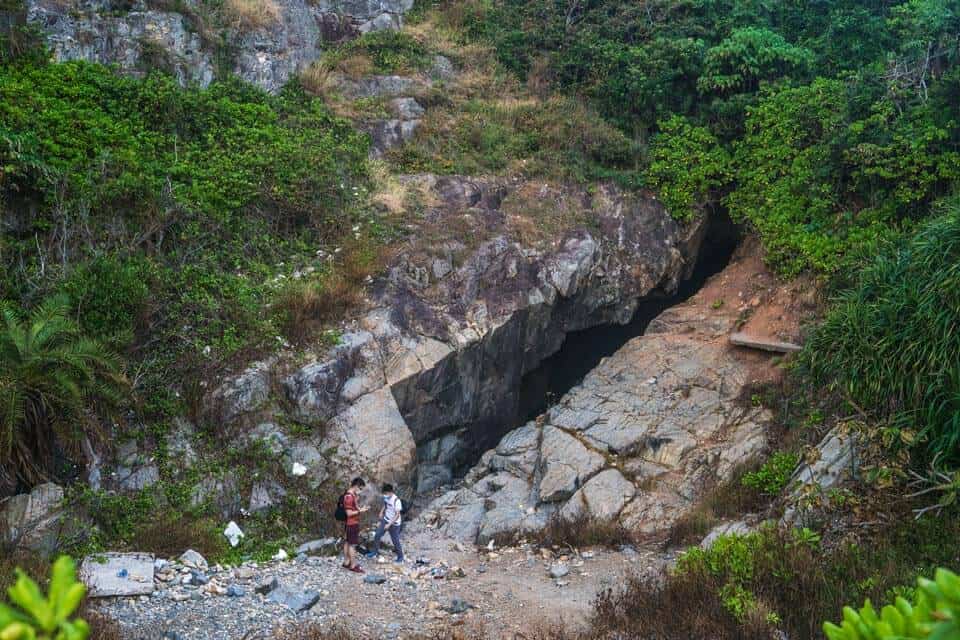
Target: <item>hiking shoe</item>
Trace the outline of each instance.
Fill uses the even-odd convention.
[[[395,564],[403,564],[404,562],[404,558],[400,557],[401,558],[396,558],[394,561]]]
[[[363,569],[358,565],[350,568],[350,571],[361,574],[365,573]]]
[[[366,552],[365,557],[369,559],[372,558],[377,557],[379,554],[373,551],[371,551],[367,553]]]

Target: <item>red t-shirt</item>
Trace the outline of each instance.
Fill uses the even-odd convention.
[[[344,497],[344,507],[347,512],[347,516],[346,525],[358,525],[360,522],[359,514],[350,514],[350,511],[358,511],[357,500],[355,495],[348,491]]]

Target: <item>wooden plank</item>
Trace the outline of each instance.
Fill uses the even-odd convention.
[[[787,353],[800,351],[802,347],[796,344],[778,341],[762,337],[752,336],[742,332],[737,332],[730,335],[729,340],[733,345],[768,351],[782,353]]]

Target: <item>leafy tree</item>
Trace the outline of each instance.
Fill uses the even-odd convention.
[[[950,67],[960,62],[960,39],[957,35],[960,31],[960,0],[909,0],[892,9],[888,25],[899,43],[899,52],[890,58],[887,76],[891,92],[896,95],[914,91],[923,99],[927,98],[930,83],[941,75]]]
[[[761,81],[791,76],[804,76],[813,64],[813,55],[809,50],[790,44],[779,34],[764,28],[749,27],[736,30],[727,38],[707,51],[704,61],[704,71],[697,84],[700,91],[706,93],[712,92],[722,94],[758,91]]]
[[[43,301],[26,317],[6,303],[0,305],[0,407],[0,465],[8,480],[32,484],[51,477],[55,454],[60,448],[77,449],[80,438],[96,430],[93,409],[98,403],[108,407],[118,401],[125,384],[118,359],[98,341],[85,337],[71,315],[72,309],[66,296],[57,296]]]
[[[810,85],[768,92],[747,116],[745,138],[735,145],[734,165],[739,185],[726,199],[732,217],[752,223],[763,241],[771,264],[786,273],[795,274],[810,266],[828,272],[836,267],[844,248],[843,240],[855,222],[851,215],[844,216],[842,225],[836,223],[844,206],[837,189],[844,179],[838,151],[842,138],[848,105],[845,85],[837,80],[818,79]]]
[[[590,91],[597,100],[603,112],[623,127],[643,131],[653,127],[654,123],[666,113],[686,114],[692,111],[697,99],[695,80],[700,72],[706,44],[691,38],[657,38],[637,46],[625,47],[615,41],[605,41],[595,46],[600,53],[595,73],[605,79]],[[582,48],[574,42],[573,49]]]

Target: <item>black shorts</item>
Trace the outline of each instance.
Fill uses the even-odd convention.
[[[359,544],[359,536],[360,528],[359,523],[355,525],[345,525],[345,534],[346,540],[348,544],[355,545]]]

